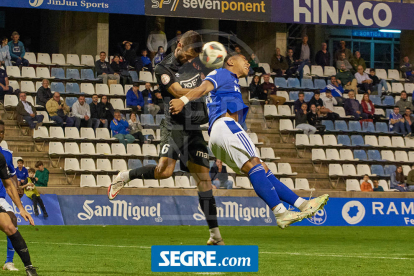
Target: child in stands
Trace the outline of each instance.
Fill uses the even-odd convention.
[[[37,161],[39,162],[36,162],[35,166],[37,170],[35,175],[36,181],[36,186],[45,187],[47,187],[49,178],[49,171],[45,168],[43,162],[41,161]]]
[[[21,188],[24,189],[24,192],[27,197],[31,199],[33,203],[35,216],[39,216],[38,205],[39,205],[42,211],[45,218],[49,217],[48,216],[45,206],[35,185],[38,178],[34,176],[36,172],[34,168],[29,168],[28,172],[29,176],[23,184],[21,184]]]

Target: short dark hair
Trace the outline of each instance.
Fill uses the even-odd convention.
[[[407,107],[406,110],[410,110],[411,112],[411,108]]]
[[[398,108],[399,110],[399,106],[394,106],[393,109]]]
[[[79,100],[81,97],[85,98],[85,95],[79,95],[78,98]]]
[[[303,93],[302,91],[298,93],[298,96],[303,95],[304,95],[304,91]]]
[[[315,90],[314,95],[320,95],[320,91],[316,91]]]
[[[147,49],[142,49],[141,52],[142,53],[145,51],[147,51]]]
[[[99,98],[98,94],[93,94],[92,97],[94,96],[98,96]]]
[[[376,69],[372,68],[371,67],[370,72],[375,72],[375,70]]]
[[[403,93],[407,94],[407,93],[404,89],[402,92],[401,90],[401,95]]]
[[[202,52],[203,44],[202,39],[200,34],[195,31],[191,30],[183,34],[180,39],[180,44],[181,42],[184,51],[186,51],[190,48],[192,48],[196,53],[200,53]]]
[[[231,52],[227,53],[227,54],[223,62],[223,68],[226,68],[227,64],[228,61],[232,58],[239,55],[238,53],[234,52]],[[266,74],[263,74],[265,75],[262,75],[263,78]]]
[[[34,173],[37,171],[33,168],[29,168],[28,171],[30,173]]]
[[[369,175],[367,174],[365,174],[364,177]]]
[[[135,83],[137,82],[133,83],[133,87],[139,87],[139,83]]]
[[[119,109],[115,109],[117,110],[114,110],[114,114],[117,113],[121,114],[120,110]]]
[[[5,125],[4,121],[2,120],[0,120],[0,125]]]
[[[326,89],[325,93],[332,93],[331,89]]]
[[[35,163],[35,167],[37,168],[43,165],[43,162],[42,161],[38,161]]]
[[[104,53],[106,56],[106,52],[105,51],[101,51],[100,54]]]
[[[20,159],[17,160],[17,163],[20,162],[24,163],[24,160],[20,158]]]

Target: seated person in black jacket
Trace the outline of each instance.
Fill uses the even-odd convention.
[[[211,167],[210,171],[210,175],[213,187],[218,189],[221,187],[227,188],[228,189],[232,189],[233,185],[233,181],[228,179],[228,174],[226,168],[220,159],[216,159],[216,160],[215,164]]]
[[[263,90],[260,81],[260,76],[256,75],[255,75],[252,80],[252,81],[249,86],[250,94],[250,98],[253,99],[258,99],[262,96],[263,92]],[[267,100],[267,95],[265,95],[266,97]]]
[[[91,118],[94,122],[95,121],[99,120],[100,122],[99,127],[108,128],[108,120],[105,118],[104,105],[98,101],[98,95],[96,94],[95,93],[92,97],[92,101],[90,104],[90,108]]]
[[[159,88],[154,87],[154,93],[155,97],[153,101],[154,101],[154,104],[159,106],[160,107],[160,111],[159,109],[158,114],[164,114],[164,103],[161,92],[157,89]]]
[[[294,111],[296,115],[301,109],[303,104],[307,102],[304,101],[304,92],[300,92],[299,91],[298,98],[294,103]]]
[[[117,54],[115,55],[114,56],[111,65],[112,70],[119,75],[123,86],[125,86],[125,84],[132,84],[132,80],[131,76],[130,76],[127,68],[127,64],[125,61],[121,61],[120,58],[121,57]]]
[[[49,80],[47,79],[43,79],[42,84],[42,85],[39,89],[36,96],[36,104],[41,106],[46,107],[46,103],[52,98],[53,98],[53,95],[50,88],[49,87]]]
[[[101,104],[103,108],[103,114],[104,112],[103,118],[107,120],[107,122],[111,122],[113,120],[114,116],[114,109],[111,103],[108,102],[108,99],[106,95],[103,95],[101,99],[100,105]],[[110,127],[110,123],[108,123],[108,130]]]
[[[127,63],[127,65],[131,66],[135,68],[137,72],[141,71],[143,66],[142,63],[141,59],[138,57],[137,53],[139,46],[139,44],[135,42],[125,41],[124,41],[118,45],[118,48],[121,54],[124,58]]]

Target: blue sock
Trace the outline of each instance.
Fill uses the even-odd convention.
[[[256,193],[270,208],[274,207],[281,203],[281,202],[275,188],[266,176],[264,167],[260,163],[251,169],[248,174],[249,178]]]
[[[279,195],[280,199],[289,204],[293,206],[299,197],[290,189],[275,177],[271,171],[272,170],[268,170],[267,174],[267,178],[272,184],[275,188],[278,195]]]
[[[7,236],[7,256],[6,263],[11,262],[13,262],[13,258],[14,258],[15,251],[11,242],[9,238]]]

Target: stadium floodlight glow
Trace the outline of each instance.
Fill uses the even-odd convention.
[[[397,30],[387,29],[380,29],[379,32],[392,33],[401,33],[401,30]]]

